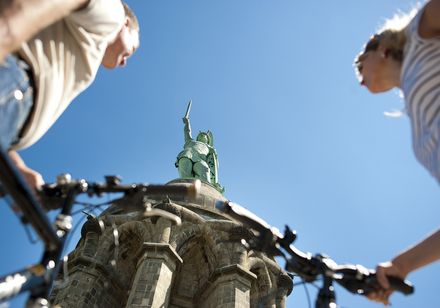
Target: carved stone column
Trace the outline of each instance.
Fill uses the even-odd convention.
[[[141,251],[136,273],[129,295],[126,307],[153,307],[151,308],[167,307],[168,305],[173,276],[177,266],[182,263],[182,259],[169,244],[163,243],[144,243]]]
[[[257,276],[239,265],[230,265],[217,269],[211,279],[209,287],[202,294],[198,307],[205,307],[209,308],[213,307],[232,308],[250,308],[250,292],[252,283],[257,277]]]

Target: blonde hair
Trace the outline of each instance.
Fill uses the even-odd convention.
[[[130,27],[133,30],[139,31],[140,29],[138,20],[136,16],[130,7],[124,2],[122,3],[124,8],[125,16],[129,18],[131,22]]]
[[[377,35],[378,44],[384,47],[392,58],[400,62],[404,61],[403,60],[403,51],[406,41],[406,36],[405,29],[416,14],[418,10],[414,8],[407,13],[405,13],[400,11],[391,18],[386,20],[379,30],[378,30],[376,35],[367,43],[366,48],[373,38]]]
[[[364,46],[363,50],[355,59],[355,64],[358,76],[362,67],[361,61],[359,59],[361,56],[369,51],[377,50],[380,45],[386,49],[386,55],[391,57],[398,62],[403,62],[403,52],[406,41],[406,28],[409,24],[416,14],[420,6],[418,3],[413,9],[405,13],[401,11],[397,12],[394,16],[386,20],[383,24],[369,40]]]

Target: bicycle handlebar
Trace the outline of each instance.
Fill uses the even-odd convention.
[[[255,231],[255,237],[249,240],[248,244],[249,248],[261,251],[272,257],[277,256],[282,256],[286,261],[285,269],[296,274],[308,282],[314,281],[320,276],[334,280],[351,293],[366,295],[381,288],[376,278],[375,271],[367,269],[362,266],[353,264],[339,265],[327,256],[319,254],[314,256],[310,253],[301,251],[292,245],[296,238],[296,233],[287,226],[283,235],[276,229],[254,214],[237,204],[227,201],[217,201],[216,204],[217,209]],[[391,289],[407,295],[414,293],[414,288],[410,282],[396,277],[388,277]]]
[[[254,235],[248,239],[248,245],[250,249],[261,251],[271,257],[280,256],[286,260],[285,268],[288,272],[292,272],[303,278],[305,282],[313,282],[321,275],[324,279],[324,283],[331,286],[333,279],[351,293],[366,295],[380,288],[375,272],[358,265],[349,264],[339,265],[328,257],[320,254],[314,255],[308,252],[303,252],[292,245],[296,238],[296,233],[287,226],[283,234],[259,217],[242,207],[229,201],[216,201],[216,208],[252,230]],[[77,195],[84,193],[90,196],[99,196],[104,193],[122,193],[126,195],[136,193],[142,194],[146,197],[161,195],[195,198],[200,188],[200,180],[191,185],[172,184],[168,185],[157,185],[141,184],[121,185],[118,176],[108,176],[105,183],[94,183],[83,180],[72,181],[69,175],[58,176],[56,183],[44,185],[39,193],[47,210],[62,208],[60,216],[62,221],[56,224],[58,231],[54,230],[47,233],[46,223],[40,216],[46,218],[43,213],[35,212],[40,215],[27,216],[33,226],[43,230],[39,233],[45,241],[47,250],[41,264],[50,260],[59,260],[61,249],[64,244],[65,236],[71,227],[70,214],[74,202]],[[388,277],[391,289],[401,292],[406,295],[413,293],[414,289],[410,282],[394,277]],[[162,210],[145,206],[145,216],[161,216],[179,223],[178,217]],[[26,215],[35,206],[25,204],[22,210]],[[54,270],[49,280],[53,281],[54,275],[59,270]],[[12,183],[5,188],[14,191]],[[317,307],[329,307],[321,303]],[[38,222],[33,221],[34,217]]]
[[[141,193],[147,196],[165,195],[171,197],[180,196],[185,196],[189,198],[195,198],[200,190],[201,183],[197,180],[191,185],[174,184],[166,185],[158,185],[142,183],[137,184],[121,185],[120,182],[120,178],[116,176],[105,176],[106,181],[105,183],[89,182],[83,179],[77,180],[72,180],[69,174],[63,174],[59,176],[58,175],[56,183],[44,185],[39,193],[40,197],[44,199],[45,209],[55,209],[61,206],[58,204],[59,198],[64,200],[67,194],[73,190],[77,192],[77,194],[84,193],[91,197],[94,196],[100,196],[104,193],[125,193],[123,194]]]

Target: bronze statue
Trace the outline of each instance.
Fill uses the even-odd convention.
[[[218,183],[218,160],[216,151],[213,145],[213,136],[211,131],[203,132],[200,131],[197,136],[196,140],[193,139],[191,133],[191,129],[189,117],[192,101],[189,101],[186,113],[183,118],[184,126],[184,149],[178,154],[176,163],[175,164],[178,169],[180,178],[197,178],[213,186],[222,193],[224,192],[224,188]]]

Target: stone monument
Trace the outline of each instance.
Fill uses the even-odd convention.
[[[191,139],[189,118],[185,115],[185,148],[178,156],[179,177],[166,185],[188,185],[198,178],[202,179],[201,191],[194,200],[183,197],[171,199],[165,195],[147,199],[141,194],[134,194],[116,201],[98,217],[89,216],[81,231],[81,237],[74,251],[70,253],[65,264],[67,278],[61,273],[51,295],[51,302],[65,308],[103,307],[158,308],[238,308],[261,307],[285,307],[286,296],[292,291],[292,280],[273,259],[257,251],[248,251],[241,240],[250,238],[250,230],[215,209],[215,200],[226,200],[217,179],[218,170],[217,155],[214,150],[211,137]],[[145,216],[142,210],[146,205],[154,209],[161,209],[180,217],[182,223],[178,226],[166,218]],[[195,167],[196,163],[204,161],[209,166],[209,177],[205,166]],[[191,160],[193,173],[189,177],[189,162],[183,162],[187,158]]]

